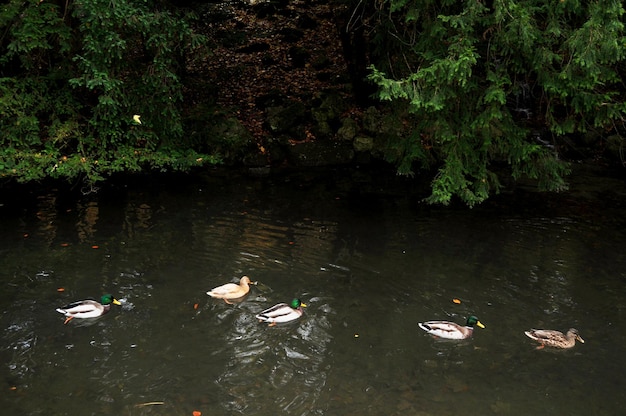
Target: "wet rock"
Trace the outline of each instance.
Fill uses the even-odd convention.
[[[355,151],[360,152],[369,152],[373,150],[374,146],[374,139],[371,137],[364,136],[360,136],[355,138],[353,143],[354,149]]]
[[[284,106],[270,107],[266,109],[266,123],[270,131],[280,134],[283,133],[289,134],[294,132],[294,128],[303,124],[306,112],[306,108],[302,102],[293,101]]]
[[[355,138],[358,130],[358,126],[357,122],[350,118],[344,118],[341,122],[341,126],[337,132],[337,137],[342,140],[351,141]]]
[[[337,121],[340,115],[346,110],[346,106],[344,98],[338,93],[334,92],[330,92],[324,94],[320,99],[320,103],[317,107],[312,109],[314,119],[319,122],[328,122]]]
[[[379,111],[374,107],[370,107],[364,112],[362,121],[363,129],[367,132],[371,134],[381,133],[381,121],[382,117]]]
[[[314,125],[312,126],[311,130],[316,138],[321,139],[330,139],[334,134],[334,130],[330,123],[323,121],[319,121]]]
[[[344,100],[338,93],[331,92],[325,94],[317,100],[318,104],[311,108],[311,114],[316,124],[313,130],[317,138],[332,138],[336,132],[340,127],[340,116],[346,108]]]

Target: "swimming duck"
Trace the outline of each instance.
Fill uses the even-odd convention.
[[[479,321],[477,317],[472,315],[467,318],[466,325],[464,326],[451,322],[445,321],[431,321],[420,323],[418,323],[419,327],[430,334],[441,338],[458,340],[462,339],[466,339],[472,336],[474,327],[474,325],[484,329],[486,327]]]
[[[251,282],[248,276],[243,276],[240,280],[240,284],[233,283],[229,283],[216,287],[206,293],[211,297],[216,298],[224,299],[225,302],[231,304],[228,299],[238,299],[243,297],[248,294],[250,289],[249,284],[256,284],[256,282]]]
[[[272,307],[265,310],[256,315],[256,318],[263,322],[268,322],[271,327],[279,323],[289,322],[300,318],[303,314],[303,310],[302,308],[307,306],[306,304],[302,303],[300,299],[293,299],[290,304],[282,303],[277,304]]]
[[[87,300],[77,301],[56,309],[56,311],[66,316],[65,325],[74,318],[93,318],[98,317],[106,313],[110,310],[112,304],[121,305],[121,303],[110,294],[106,294],[101,297],[100,303],[94,300]]]
[[[556,330],[534,329],[524,332],[530,338],[542,344],[537,348],[540,349],[546,346],[563,349],[572,348],[575,344],[577,340],[582,343],[586,342],[580,337],[578,330],[574,328],[570,328],[566,334]]]

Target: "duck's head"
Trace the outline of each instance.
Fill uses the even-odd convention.
[[[243,276],[240,280],[240,284],[244,284],[251,285],[249,284],[256,285],[257,282],[252,282],[248,276]]]
[[[301,302],[301,300],[297,298],[296,298],[291,301],[290,306],[291,308],[296,309],[300,307],[306,307],[307,305]]]
[[[485,326],[480,322],[476,316],[472,315],[468,317],[466,325],[470,327],[474,327],[474,325],[475,325],[481,328],[485,328]]]
[[[117,305],[121,305],[121,303],[110,294],[106,294],[102,296],[100,302],[103,305],[109,305],[112,303]]]
[[[578,330],[574,328],[570,328],[567,333],[568,339],[571,335],[572,336],[577,340],[582,343],[586,342],[580,337]]]

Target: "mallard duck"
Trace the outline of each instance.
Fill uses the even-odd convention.
[[[472,336],[474,327],[474,325],[484,329],[486,327],[480,322],[476,316],[469,316],[466,321],[466,325],[462,326],[453,322],[443,321],[431,321],[420,323],[418,323],[419,327],[430,334],[439,337],[447,339],[456,339],[454,340],[466,339]]]
[[[216,287],[206,293],[213,298],[219,298],[230,304],[229,300],[241,298],[248,294],[250,289],[249,284],[256,284],[256,282],[251,282],[248,276],[243,276],[240,280],[240,284],[233,283],[229,283]]]
[[[293,299],[290,304],[282,303],[277,304],[272,307],[265,310],[256,315],[256,318],[263,322],[268,322],[272,327],[278,323],[286,323],[300,318],[303,314],[303,308],[307,306],[306,304],[302,303],[300,299]]]
[[[575,344],[577,339],[582,343],[586,342],[580,337],[578,330],[574,328],[570,328],[566,334],[556,330],[534,329],[524,332],[530,338],[542,344],[537,348],[540,349],[546,346],[563,349],[572,348]]]
[[[65,325],[74,318],[93,318],[101,316],[109,311],[111,307],[111,304],[121,305],[121,303],[110,294],[106,294],[101,297],[100,303],[94,300],[85,300],[77,301],[56,309],[56,311],[66,316]]]

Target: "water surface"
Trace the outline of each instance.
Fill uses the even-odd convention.
[[[0,283],[3,287],[0,347],[3,415],[189,415],[196,409],[207,415],[424,415],[553,414],[586,415],[619,414],[623,397],[624,349],[626,334],[624,291],[626,263],[624,225],[626,197],[618,180],[605,189],[595,183],[563,195],[547,197],[525,192],[499,197],[476,209],[427,207],[405,182],[366,182],[338,173],[332,176],[287,176],[270,179],[227,177],[157,185],[119,183],[94,195],[78,196],[54,189],[2,194],[0,228]],[[109,292],[124,303],[97,320],[64,322],[54,308],[75,300]],[[453,342],[434,339],[417,328],[418,321],[443,319],[461,322],[474,313],[487,326],[468,341]],[[538,350],[522,331],[535,326],[565,330],[573,325],[587,342],[567,351]],[[308,306],[304,317],[296,323],[269,328],[253,317],[264,308],[299,296]],[[207,290],[245,275],[259,282],[243,302],[230,305],[206,296]]]

